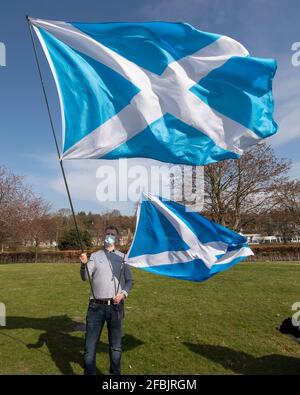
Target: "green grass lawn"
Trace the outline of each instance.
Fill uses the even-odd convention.
[[[126,315],[124,320],[122,365],[124,374],[300,374],[300,345],[291,338],[278,332],[276,328],[284,319],[292,314],[291,307],[294,302],[300,301],[300,263],[293,262],[275,263],[243,263],[203,283],[186,282],[153,275],[139,270],[133,270],[134,286],[126,303]],[[0,269],[0,302],[6,303],[7,317],[7,327],[0,327],[0,374],[82,374],[83,339],[82,324],[85,318],[89,289],[88,283],[82,282],[79,276],[79,266],[75,264],[1,264]],[[107,348],[107,333],[106,328],[102,335],[97,357],[97,364],[100,372],[106,374],[109,366]]]

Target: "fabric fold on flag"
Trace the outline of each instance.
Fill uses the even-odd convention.
[[[218,273],[228,269],[253,253],[249,247],[244,236],[214,222],[178,203],[170,200],[165,200],[148,192],[144,192],[138,207],[136,229],[133,241],[126,257],[126,264],[157,274],[180,279],[200,282],[208,279]]]
[[[227,159],[239,158],[246,148],[275,133],[278,127],[273,119],[273,109],[272,80],[276,71],[276,61],[252,57],[244,46],[230,37],[201,31],[186,23],[154,22],[132,23],[75,23],[29,18],[45,53],[56,83],[60,101],[62,120],[62,159],[112,159],[137,157],[148,158],[175,164],[204,165]]]

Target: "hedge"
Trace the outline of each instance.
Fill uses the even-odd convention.
[[[300,244],[289,244],[285,245],[279,244],[266,244],[262,245],[249,245],[253,251],[255,255],[247,259],[250,261],[291,261],[300,261]]]
[[[69,250],[67,251],[48,251],[38,252],[37,259],[38,263],[79,263],[79,256],[82,251],[76,250]],[[6,252],[0,253],[0,263],[35,263],[35,252],[23,251],[18,251],[16,252]],[[93,252],[97,251],[97,249],[92,249],[87,251],[89,254]],[[124,252],[124,248],[120,247],[118,249],[122,252]]]
[[[251,247],[255,255],[246,259],[249,261],[300,261],[300,244],[280,245],[282,244],[270,245],[252,245]],[[80,251],[72,250],[68,251],[58,251],[38,252],[38,263],[78,263],[79,259]],[[35,252],[4,252],[0,254],[0,263],[35,263]],[[120,251],[124,252],[124,247],[118,247]],[[92,253],[98,249],[92,249],[87,252]]]

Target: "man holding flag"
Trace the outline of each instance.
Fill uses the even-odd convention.
[[[87,280],[87,269],[90,274],[96,299],[91,296],[88,308],[84,357],[85,367],[85,374],[96,374],[96,349],[105,320],[108,328],[110,357],[110,374],[121,374],[120,362],[121,354],[122,320],[124,316],[124,300],[132,286],[132,278],[128,265],[145,270],[152,273],[179,279],[199,282],[204,281],[220,272],[228,269],[253,253],[247,244],[245,237],[209,220],[197,213],[191,211],[181,204],[144,192],[138,207],[135,234],[130,248],[125,258],[115,247],[118,231],[116,227],[110,226],[106,229],[104,249],[92,254],[89,261],[85,253],[81,254],[80,259],[82,264],[80,273],[83,280]]]
[[[118,230],[115,226],[111,225],[106,228],[105,234],[104,249],[92,254],[89,261],[86,254],[82,253],[80,257],[81,264],[80,273],[82,280],[86,281],[88,277],[87,272],[88,270],[92,281],[92,287],[95,297],[90,297],[86,321],[86,335],[85,340],[84,363],[85,367],[84,372],[87,376],[96,374],[96,350],[104,324],[107,323],[109,343],[110,368],[109,373],[116,375],[121,375],[121,358],[122,324],[124,316],[124,299],[126,299],[132,286],[132,278],[130,268],[123,263],[124,254],[115,249],[118,235]]]

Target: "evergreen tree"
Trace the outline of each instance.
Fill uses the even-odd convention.
[[[80,250],[81,247],[77,232],[75,228],[72,228],[68,230],[65,230],[59,240],[58,246],[59,250]],[[92,246],[92,239],[90,233],[86,230],[82,231],[79,231],[83,246],[84,249],[93,247]]]

